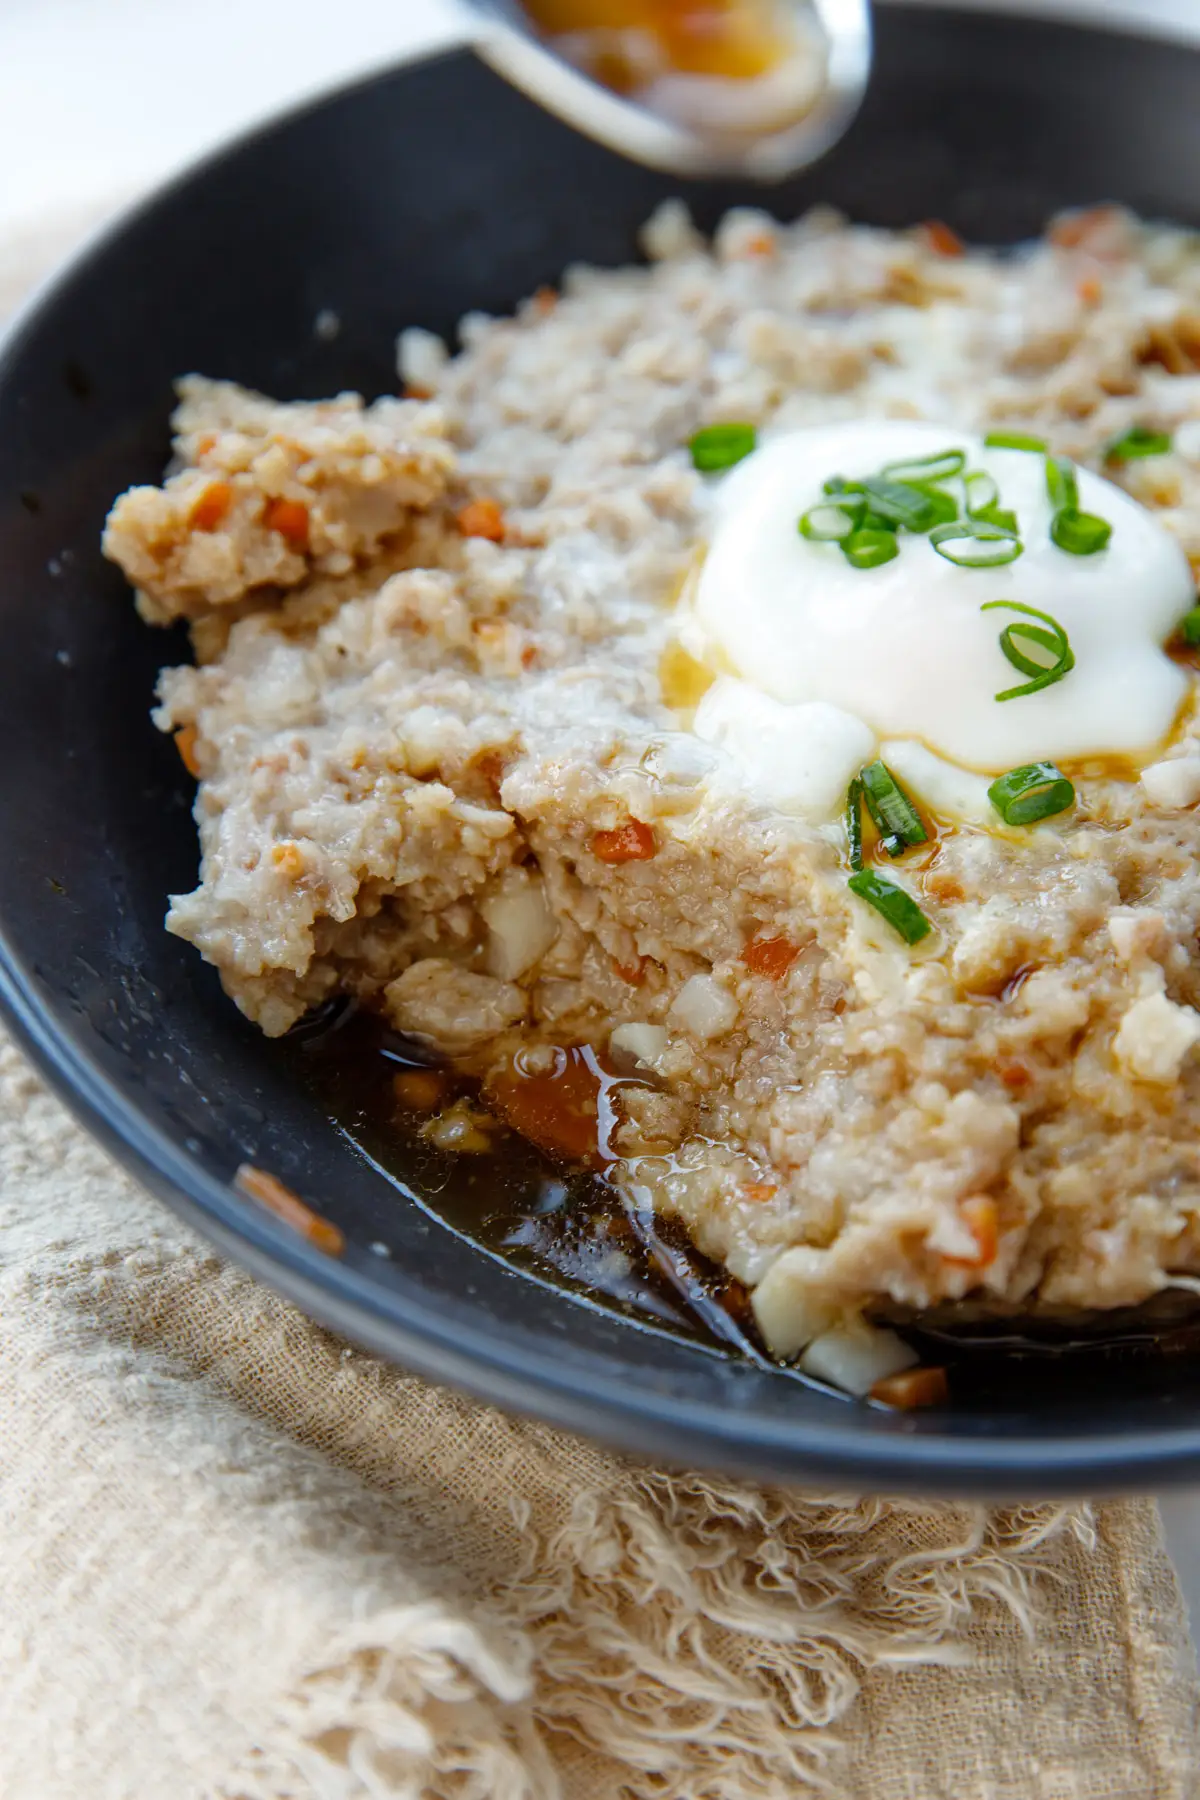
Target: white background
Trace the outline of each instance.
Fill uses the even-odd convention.
[[[99,209],[117,204],[232,132],[310,93],[401,56],[451,43],[466,33],[466,15],[454,0],[0,0],[0,239],[49,232],[57,241],[63,220],[93,218]],[[1006,0],[1010,9],[1098,17],[1200,40],[1200,0]],[[1196,1620],[1200,1620],[1200,1495],[1188,1490],[1162,1502],[1169,1540]]]

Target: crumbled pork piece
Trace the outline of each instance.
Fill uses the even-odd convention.
[[[275,403],[227,384],[190,377],[180,383],[181,402],[173,418],[177,469],[161,488],[135,487],[115,502],[104,533],[104,550],[134,584],[143,618],[156,625],[240,602],[265,590],[292,590],[315,573],[341,575],[376,555],[383,543],[404,533],[413,512],[426,510],[444,495],[454,464],[440,415],[432,408],[386,398],[367,408],[356,394],[321,403]]]
[[[452,1053],[473,1049],[524,1018],[527,1005],[525,992],[512,983],[466,970],[440,958],[427,958],[412,964],[383,991],[389,1016],[399,1031],[428,1038],[438,1047]]]

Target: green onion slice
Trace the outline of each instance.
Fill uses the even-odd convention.
[[[1078,510],[1078,485],[1074,466],[1069,459],[1047,455],[1045,459],[1045,473],[1047,493],[1056,512],[1065,509]]]
[[[802,536],[813,541],[822,542],[839,541],[852,535],[860,524],[865,507],[864,503],[848,497],[842,502],[822,502],[809,509],[799,520],[798,528]]]
[[[928,835],[915,806],[883,762],[878,760],[863,768],[860,775],[862,793],[869,811],[889,855],[898,856],[906,848],[926,842]]]
[[[981,522],[993,525],[1015,536],[1019,535],[1019,526],[1016,512],[994,504],[972,512],[972,518]]]
[[[1075,787],[1052,762],[1043,762],[1018,767],[1001,776],[988,787],[989,797],[1006,824],[1014,826],[1030,825],[1067,810],[1075,801]]]
[[[952,495],[934,485],[925,490],[933,509],[931,528],[957,519],[959,515],[959,507]]]
[[[915,945],[931,932],[931,923],[913,898],[899,885],[873,870],[862,870],[850,875],[848,882],[850,890],[874,908],[899,934],[909,945]]]
[[[933,503],[928,495],[919,488],[908,483],[872,476],[863,479],[860,485],[867,498],[869,509],[894,525],[918,533],[926,531],[935,523]]]
[[[930,534],[930,541],[937,552],[951,562],[964,567],[996,567],[1013,562],[1022,554],[1023,546],[1014,530],[972,518],[937,525]]]
[[[880,476],[869,476],[851,481],[837,474],[823,483],[823,494],[839,503],[856,496],[865,502],[867,510],[861,522],[864,528],[896,530],[901,527],[922,534],[937,522],[938,504],[924,489],[912,484],[891,481]]]
[[[899,548],[894,532],[888,530],[864,528],[859,527],[850,537],[840,540],[843,554],[852,566],[859,569],[870,569],[886,563],[898,556]]]
[[[882,467],[881,476],[891,481],[920,486],[942,481],[963,471],[966,461],[965,452],[949,449],[920,459],[902,460],[886,464]]]
[[[1069,508],[1062,508],[1053,515],[1050,528],[1051,540],[1061,549],[1075,555],[1091,555],[1105,548],[1111,536],[1112,525],[1099,516]]]
[[[1045,441],[1035,436],[1018,432],[994,431],[987,434],[983,440],[986,447],[1007,449],[1038,453],[1045,453],[1046,447]]]
[[[1150,430],[1139,426],[1135,426],[1106,446],[1105,461],[1119,463],[1151,456],[1167,454],[1171,451],[1172,441],[1170,434]]]
[[[863,860],[861,806],[863,787],[861,777],[855,777],[851,782],[848,790],[845,817],[849,861],[852,869],[856,871],[863,870]]]
[[[1193,648],[1200,647],[1200,606],[1196,606],[1184,615],[1177,628],[1178,634],[1186,645]]]
[[[1075,667],[1075,659],[1064,628],[1049,615],[1017,602],[1000,600],[986,603],[980,609],[984,612],[998,608],[1014,611],[1041,622],[1036,626],[1017,621],[1002,630],[999,637],[1000,648],[1009,662],[1020,672],[1032,677],[1027,683],[996,693],[995,700],[1005,701],[1037,692],[1063,679]],[[1032,658],[1023,651],[1018,640],[1034,645],[1050,654],[1051,661]]]
[[[964,484],[967,513],[977,517],[987,509],[995,506],[999,499],[999,487],[993,477],[985,471],[971,471],[964,476]]]
[[[699,471],[708,473],[721,471],[731,467],[753,452],[756,446],[756,431],[754,425],[737,422],[711,424],[697,432],[688,443],[694,468]]]

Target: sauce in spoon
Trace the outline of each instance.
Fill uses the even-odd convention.
[[[869,0],[471,0],[472,8],[487,21],[476,47],[498,72],[580,130],[641,161],[682,174],[727,174],[777,180],[813,162],[842,134],[860,103],[870,68],[871,42]]]
[[[816,102],[824,82],[826,46],[809,12],[783,0],[524,0],[524,11],[552,49],[599,84],[674,121],[710,133],[752,133],[779,129],[800,120]]]

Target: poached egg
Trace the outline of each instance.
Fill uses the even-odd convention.
[[[975,435],[928,423],[876,420],[797,430],[770,439],[714,484],[710,547],[683,606],[679,637],[690,654],[720,675],[698,703],[693,730],[721,750],[756,799],[819,823],[836,814],[850,779],[881,743],[933,806],[970,818],[985,814],[987,779],[1022,764],[1103,756],[1150,756],[1170,732],[1190,683],[1162,645],[1196,597],[1184,550],[1148,510],[1107,480],[1078,468],[1079,506],[1113,527],[1104,550],[1074,556],[1054,543],[1042,454],[987,446]],[[897,556],[877,568],[854,568],[836,542],[811,541],[797,529],[801,515],[824,500],[823,483],[832,476],[856,479],[947,450],[963,451],[967,470],[986,472],[999,488],[999,505],[1016,513],[1022,554],[1000,567],[963,567],[938,552],[927,535],[899,531]],[[1028,679],[1007,660],[999,642],[1002,630],[1029,615],[983,606],[1007,600],[1048,615],[1065,631],[1076,661],[1069,675],[1037,692],[999,702],[997,694]]]

